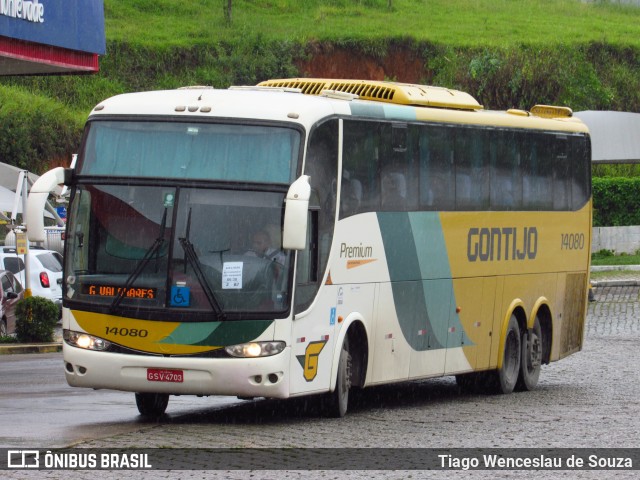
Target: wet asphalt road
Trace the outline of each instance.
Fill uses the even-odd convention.
[[[219,398],[172,397],[166,417],[155,423],[143,423],[137,415],[132,394],[84,391],[65,387],[60,356],[55,355],[24,357],[18,396],[0,392],[0,438],[5,446],[12,438],[24,445],[37,431],[46,432],[37,447],[58,446],[72,443],[81,448],[158,448],[263,447],[462,448],[566,447],[577,448],[634,448],[639,446],[640,416],[640,386],[637,369],[640,346],[640,287],[598,287],[595,303],[590,302],[584,351],[543,368],[539,388],[532,392],[495,396],[460,394],[453,380],[449,378],[407,383],[365,390],[344,419],[328,419],[321,416],[312,400],[243,402],[224,406]],[[436,471],[343,471],[339,470],[289,471],[206,471],[193,464],[195,470],[126,472],[127,478],[526,478],[638,478],[637,471],[550,471],[544,472],[500,471],[448,472]],[[10,478],[120,478],[124,472],[40,472],[3,472]],[[14,430],[22,432],[16,438],[6,433]]]

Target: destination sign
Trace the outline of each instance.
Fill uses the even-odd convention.
[[[82,287],[82,293],[86,295],[106,297],[114,297],[122,294],[122,292],[126,288],[110,285],[88,284],[84,284]],[[156,299],[157,288],[131,287],[126,289],[126,290],[123,296],[125,298]]]

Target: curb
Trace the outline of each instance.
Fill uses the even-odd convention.
[[[591,266],[591,272],[606,272],[627,271],[640,271],[640,265],[613,265],[611,266]]]
[[[45,353],[54,353],[62,351],[62,342],[58,343],[32,344],[10,344],[0,345],[0,355],[11,354]]]
[[[626,278],[602,280],[591,281],[592,288],[603,287],[615,287],[636,286],[640,286],[640,282],[639,275],[635,275],[636,278]],[[640,265],[617,265],[613,266],[591,266],[591,272],[611,272],[614,274],[618,272],[630,271],[635,272],[640,272]]]
[[[612,280],[596,281],[592,281],[591,284],[593,288],[604,287],[615,287],[636,286],[640,286],[640,280],[629,279],[625,280],[624,278],[619,280]]]

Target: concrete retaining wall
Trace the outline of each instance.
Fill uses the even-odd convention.
[[[596,252],[603,249],[612,250],[617,254],[624,253],[633,254],[640,249],[640,226],[631,226],[627,227],[594,227],[592,235],[592,252]]]

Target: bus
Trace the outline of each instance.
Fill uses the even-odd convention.
[[[351,389],[440,376],[454,376],[461,390],[503,393],[536,388],[542,366],[582,349],[589,278],[591,217],[590,144],[588,129],[568,108],[537,104],[529,110],[490,111],[466,93],[445,88],[382,81],[298,78],[269,80],[253,86],[224,89],[197,87],[119,95],[99,103],[89,115],[75,168],[48,171],[32,189],[28,206],[29,236],[38,241],[38,210],[52,187],[63,182],[70,190],[64,261],[63,357],[66,380],[70,386],[134,392],[140,415],[163,415],[171,395],[225,395],[243,398],[285,398],[316,394],[326,414],[340,418],[346,413]]]

